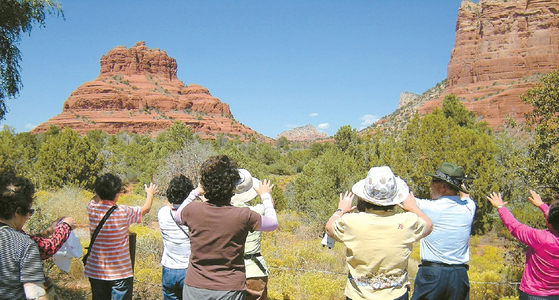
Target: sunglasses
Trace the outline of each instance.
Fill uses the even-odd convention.
[[[432,178],[431,183],[434,183],[443,182],[443,180],[437,179],[433,179]]]

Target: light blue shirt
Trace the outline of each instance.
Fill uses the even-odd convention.
[[[476,208],[476,204],[472,199],[468,198],[460,200],[459,196],[444,196],[436,200],[420,199],[416,199],[418,206],[432,221],[433,225],[433,229],[431,233],[420,241],[420,254],[421,260],[451,264],[464,264],[468,262],[470,258],[469,248],[468,243],[471,231],[471,228]]]

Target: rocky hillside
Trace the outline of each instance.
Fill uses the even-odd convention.
[[[290,141],[305,141],[321,139],[327,137],[326,133],[320,132],[312,125],[309,124],[302,127],[297,127],[283,132],[279,134],[276,138],[277,139],[283,136]]]
[[[416,110],[422,115],[431,111],[436,107],[440,107],[442,100],[448,94],[456,94],[466,107],[488,122],[492,128],[497,129],[502,125],[506,117],[510,116],[517,120],[523,120],[526,112],[531,108],[522,102],[520,96],[525,94],[527,90],[535,86],[542,75],[559,69],[559,0],[481,0],[477,3],[464,0],[459,8],[456,26],[456,36],[447,73],[447,81],[443,82],[444,90],[438,96],[431,90],[424,95],[406,103],[394,113],[384,118],[373,126],[381,128],[403,127],[396,122],[405,120],[407,115]]]
[[[76,89],[64,103],[62,113],[35,128],[33,132],[38,133],[46,131],[52,125],[71,128],[82,134],[95,129],[100,129],[109,133],[127,132],[155,134],[166,129],[175,121],[180,121],[191,127],[195,133],[204,138],[213,138],[221,133],[232,137],[239,136],[243,140],[252,135],[263,138],[253,130],[235,120],[227,104],[212,96],[207,88],[194,84],[186,85],[177,78],[177,63],[175,59],[168,56],[165,51],[147,48],[144,42],[140,42],[128,49],[123,46],[115,47],[100,59],[101,68],[99,76],[95,80],[85,83]]]

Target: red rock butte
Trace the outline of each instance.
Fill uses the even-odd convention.
[[[534,87],[542,75],[559,69],[559,0],[481,0],[477,3],[464,0],[459,9],[456,26],[456,38],[448,68],[446,88],[441,97],[427,102],[417,110],[422,115],[433,110],[435,106],[440,106],[445,95],[456,94],[470,111],[475,112],[489,123],[491,127],[498,128],[508,115],[517,120],[523,120],[525,113],[531,111],[531,107],[522,102],[520,96],[525,95],[527,90]]]
[[[38,133],[46,131],[53,125],[71,128],[79,133],[84,134],[91,130],[99,129],[111,134],[126,132],[142,134],[155,134],[168,128],[176,121],[182,122],[203,138],[214,138],[221,133],[232,137],[239,136],[243,141],[252,135],[263,137],[250,128],[235,120],[227,104],[212,96],[207,88],[194,84],[186,85],[177,78],[177,63],[175,59],[168,56],[165,51],[147,48],[144,42],[139,42],[130,48],[119,46],[111,50],[100,59],[101,70],[99,75],[95,80],[87,82],[76,89],[64,103],[62,113],[39,125],[31,132]]]

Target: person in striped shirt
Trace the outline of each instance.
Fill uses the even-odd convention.
[[[20,300],[29,299],[48,299],[43,285],[45,278],[37,244],[28,236],[20,231],[27,221],[34,214],[33,204],[34,186],[29,179],[18,177],[11,173],[0,173],[0,299]]]
[[[99,233],[93,245],[83,274],[89,278],[92,290],[92,300],[121,299],[132,299],[133,279],[133,272],[129,250],[129,226],[134,223],[139,223],[144,215],[150,211],[154,195],[158,192],[158,187],[151,182],[149,186],[144,185],[147,197],[143,206],[135,206],[117,205],[119,195],[121,191],[122,183],[121,179],[112,174],[108,173],[97,178],[94,184],[95,191],[99,197],[98,201],[92,199],[87,206],[87,210],[89,218],[89,228],[92,233],[108,210],[113,206],[118,206],[106,221]]]

